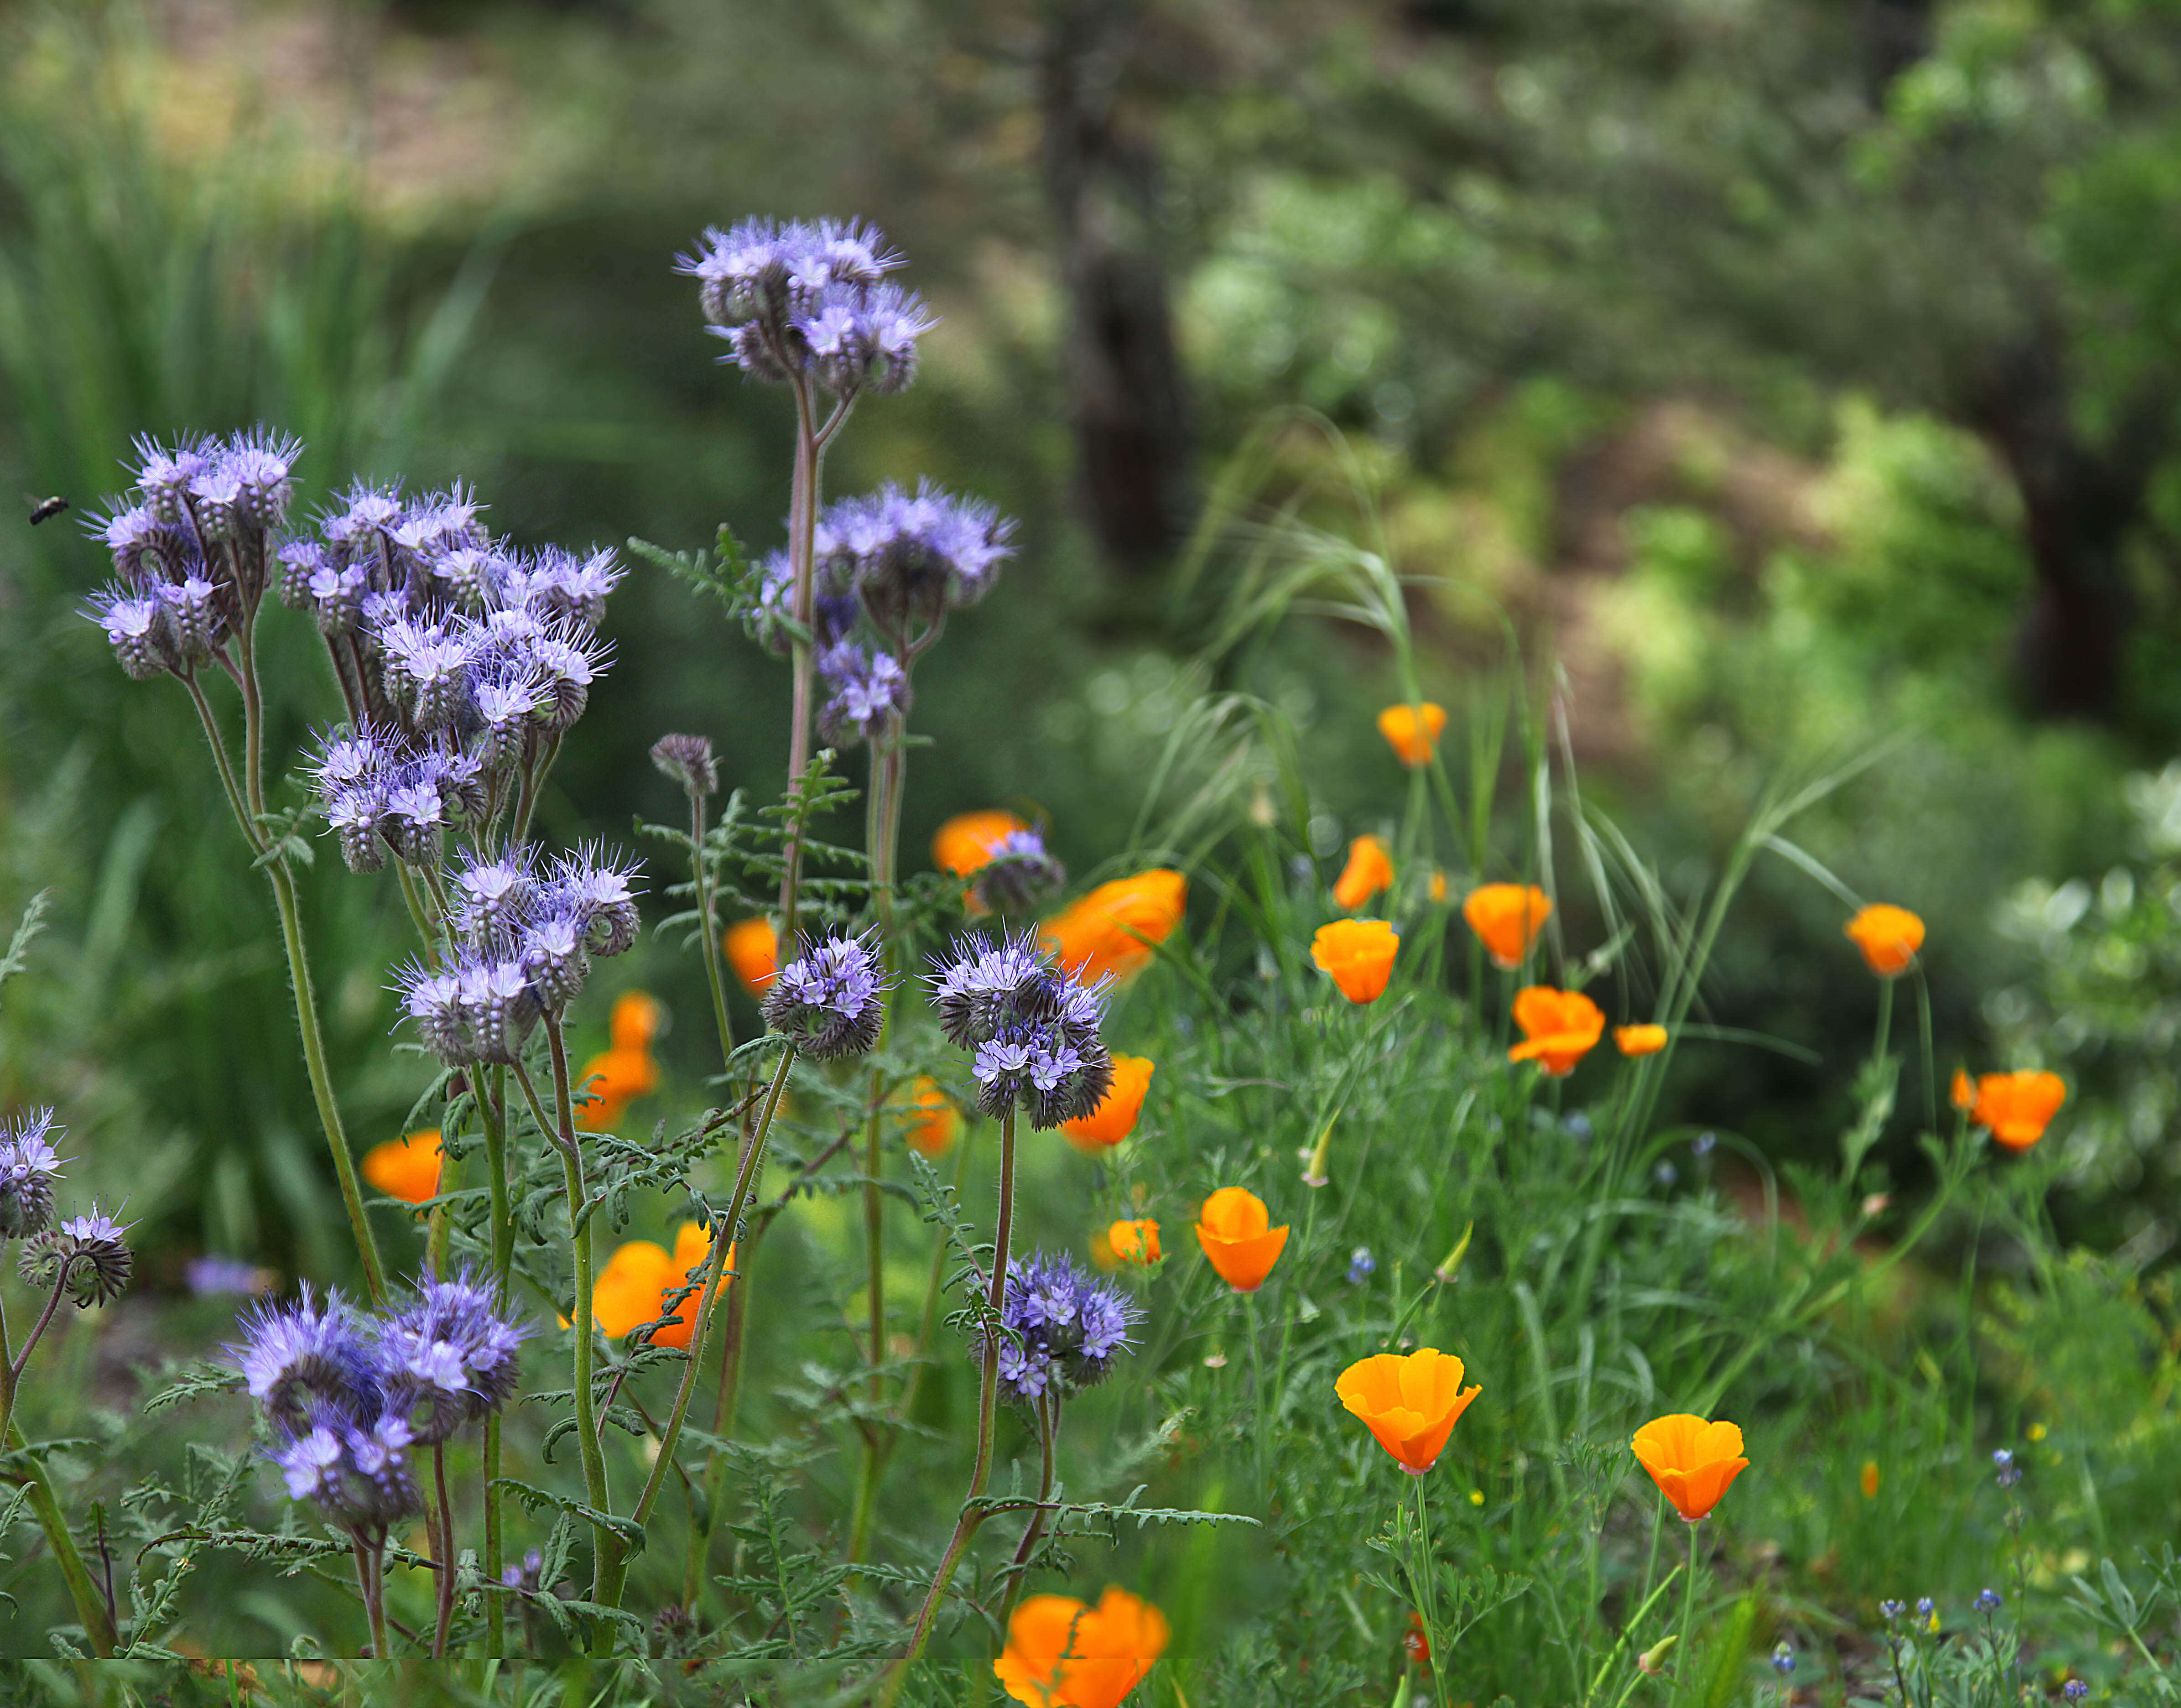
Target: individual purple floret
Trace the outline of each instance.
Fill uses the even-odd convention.
[[[1046,849],[1042,834],[1035,828],[1009,832],[990,848],[986,863],[972,876],[969,892],[975,907],[987,913],[1022,914],[1057,893],[1066,882],[1065,867]]]
[[[819,1061],[865,1053],[875,1046],[884,1021],[886,981],[870,944],[865,939],[837,937],[820,943],[781,970],[766,992],[762,1009],[768,1025],[792,1042],[800,1053]]]
[[[54,1206],[54,1184],[59,1176],[60,1160],[49,1137],[66,1130],[54,1127],[54,1111],[47,1107],[0,1124],[0,1238],[25,1237],[41,1233],[51,1224]]]
[[[1030,1406],[1098,1384],[1112,1373],[1115,1355],[1130,1347],[1129,1331],[1140,1318],[1140,1309],[1127,1293],[1111,1283],[1093,1278],[1064,1254],[1041,1252],[1009,1263],[1001,1306],[1001,1323],[1008,1332],[999,1345],[998,1364],[1002,1393],[1018,1403]]]
[[[95,1203],[89,1214],[65,1220],[28,1240],[19,1263],[19,1272],[29,1285],[42,1290],[62,1289],[80,1309],[108,1302],[125,1291],[133,1272],[133,1256],[126,1241],[127,1228],[98,1211]]]
[[[936,961],[931,983],[942,1029],[952,1042],[972,1052],[980,1109],[996,1119],[1019,1107],[1030,1114],[1034,1126],[1046,1130],[1088,1114],[1102,1102],[1113,1079],[1112,1058],[1100,1035],[1106,998],[1104,987],[1085,987],[1057,974],[1033,934],[997,943],[975,934],[958,940],[952,957]]]
[[[873,654],[851,642],[841,642],[819,655],[816,665],[833,694],[819,713],[819,727],[828,742],[875,741],[887,732],[896,716],[905,716],[911,701],[908,672],[892,654],[882,651]]]
[[[573,918],[592,952],[604,957],[617,956],[633,946],[640,929],[635,882],[639,868],[632,865],[625,868],[608,859],[602,848],[587,848],[556,860],[541,891],[541,908]]]
[[[465,1271],[449,1280],[424,1282],[411,1302],[384,1323],[378,1340],[378,1360],[388,1407],[406,1419],[418,1444],[443,1441],[464,1423],[476,1421],[504,1405],[519,1385],[519,1349],[527,1330],[505,1318],[495,1307],[491,1292]]]

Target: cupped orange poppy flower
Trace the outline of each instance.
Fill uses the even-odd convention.
[[[665,1017],[665,1008],[657,998],[641,990],[628,990],[618,996],[611,1011],[609,1030],[611,1047],[616,1049],[647,1050],[657,1037]]]
[[[442,1164],[441,1133],[439,1129],[427,1129],[377,1144],[366,1152],[361,1162],[361,1172],[366,1182],[382,1193],[412,1204],[423,1202],[437,1195]]]
[[[1378,728],[1403,766],[1415,770],[1428,764],[1448,719],[1443,706],[1427,701],[1413,705],[1401,705],[1387,707],[1377,716]]]
[[[618,1338],[665,1315],[667,1296],[696,1281],[710,1252],[710,1235],[701,1225],[692,1221],[680,1227],[672,1255],[651,1241],[628,1241],[617,1248],[595,1276],[593,1295],[594,1321],[608,1338]],[[651,1337],[652,1345],[687,1349],[698,1311],[698,1296],[692,1292],[672,1309],[680,1321],[659,1329]],[[735,1259],[735,1248],[731,1246],[721,1281],[728,1280]]]
[[[1665,1048],[1669,1040],[1668,1030],[1663,1025],[1655,1024],[1638,1024],[1614,1028],[1613,1036],[1617,1047],[1623,1056],[1635,1058],[1658,1053]]]
[[[1449,882],[1447,873],[1442,869],[1435,869],[1430,879],[1428,887],[1428,898],[1435,904],[1444,904],[1447,900],[1449,893]]]
[[[2066,1099],[2066,1086],[2059,1076],[2046,1070],[1981,1075],[1975,1082],[1975,1094],[1969,1117],[1974,1124],[1989,1130],[1994,1141],[2009,1150],[2023,1151],[2037,1142]]]
[[[1466,1370],[1461,1358],[1424,1347],[1407,1355],[1380,1354],[1351,1364],[1336,1380],[1336,1392],[1345,1408],[1361,1420],[1383,1447],[1410,1473],[1419,1476],[1429,1470],[1441,1454],[1456,1421],[1481,1390],[1480,1385],[1460,1386]]]
[[[1009,835],[1032,828],[1028,822],[1009,810],[992,809],[958,815],[947,820],[935,834],[932,847],[933,861],[939,869],[957,876],[968,877],[990,863],[994,848]]]
[[[1062,1124],[1062,1131],[1078,1149],[1094,1153],[1118,1145],[1135,1130],[1155,1067],[1150,1059],[1125,1055],[1114,1055],[1113,1082],[1102,1101],[1086,1116]]]
[[[1086,986],[1109,976],[1122,982],[1134,977],[1153,957],[1156,946],[1164,942],[1182,918],[1186,903],[1187,882],[1181,871],[1155,868],[1099,886],[1042,926],[1041,937],[1063,970]]]
[[[1491,883],[1471,891],[1463,902],[1463,917],[1484,945],[1494,965],[1507,970],[1521,966],[1552,910],[1552,901],[1540,887],[1508,883]]]
[[[1139,1263],[1148,1266],[1159,1263],[1162,1257],[1158,1222],[1152,1219],[1119,1219],[1110,1224],[1105,1236],[1107,1249],[1118,1262]]]
[[[1391,887],[1394,879],[1394,871],[1386,843],[1379,837],[1366,834],[1351,841],[1345,866],[1332,888],[1335,904],[1351,914],[1361,909],[1374,897]]]
[[[1740,1429],[1730,1422],[1713,1422],[1692,1414],[1670,1414],[1651,1420],[1637,1432],[1631,1445],[1640,1462],[1685,1520],[1692,1523],[1708,1515],[1747,1464]]]
[[[658,1064],[646,1047],[624,1048],[617,1047],[592,1057],[584,1064],[577,1083],[592,1100],[578,1104],[575,1111],[577,1126],[587,1130],[605,1130],[617,1127],[630,1103],[649,1095],[657,1088],[660,1077]]]
[[[1896,905],[1878,904],[1863,907],[1844,927],[1844,934],[1857,944],[1872,972],[1889,979],[1902,974],[1913,963],[1925,937],[1924,922],[1915,914]]]
[[[935,1158],[946,1154],[959,1135],[963,1123],[960,1113],[937,1081],[926,1075],[917,1077],[907,1108],[911,1118],[905,1136],[909,1146],[927,1158]]]
[[[1312,938],[1311,953],[1314,965],[1330,976],[1348,1001],[1361,1005],[1373,1002],[1384,993],[1399,948],[1400,938],[1388,921],[1373,920],[1337,920],[1318,929]]]
[[[763,996],[777,974],[777,934],[769,918],[752,915],[729,926],[722,935],[722,948],[741,981],[754,996]]]
[[[1527,1040],[1510,1049],[1510,1060],[1516,1062],[1536,1059],[1549,1076],[1565,1076],[1600,1041],[1606,1020],[1601,1009],[1585,994],[1540,986],[1524,988],[1513,1000],[1513,1017]]]
[[[1270,1228],[1268,1207],[1256,1195],[1242,1187],[1217,1189],[1203,1203],[1195,1233],[1214,1269],[1229,1286],[1239,1292],[1254,1292],[1263,1284],[1287,1242],[1290,1227]]]
[[[1013,1699],[1032,1708],[1117,1708],[1150,1672],[1170,1639],[1168,1623],[1157,1608],[1118,1586],[1107,1588],[1095,1608],[1075,1598],[1051,1594],[1026,1597],[1010,1619],[1004,1651],[993,1663],[994,1675]]]

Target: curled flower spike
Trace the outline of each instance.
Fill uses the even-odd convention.
[[[1361,1005],[1376,1001],[1386,990],[1400,940],[1387,920],[1338,920],[1320,928],[1314,935],[1311,948],[1313,964],[1330,976],[1348,1001]]]
[[[1236,1292],[1253,1292],[1262,1286],[1286,1245],[1289,1226],[1270,1227],[1268,1208],[1261,1198],[1244,1187],[1225,1187],[1214,1191],[1204,1202],[1195,1230],[1200,1244],[1216,1272]]]
[[[422,1203],[437,1196],[442,1165],[441,1130],[433,1127],[374,1145],[363,1156],[359,1169],[367,1183],[379,1191],[412,1204]]]
[[[1669,1040],[1668,1030],[1663,1025],[1654,1024],[1640,1024],[1615,1028],[1613,1033],[1615,1046],[1624,1057],[1637,1058],[1655,1054],[1664,1050]]]
[[[1912,965],[1925,937],[1924,920],[1909,910],[1891,904],[1876,904],[1863,907],[1844,927],[1844,934],[1857,944],[1872,972],[1883,978],[1898,977]]]
[[[1011,1617],[1004,1651],[993,1663],[993,1673],[1013,1700],[1034,1708],[1116,1708],[1140,1683],[1167,1647],[1170,1634],[1168,1622],[1156,1607],[1119,1587],[1108,1587],[1095,1609],[1072,1597],[1043,1594],[1026,1598]]]
[[[1521,967],[1552,910],[1552,901],[1539,887],[1505,883],[1486,884],[1470,893],[1463,904],[1463,917],[1485,947],[1494,965],[1506,970]]]
[[[1356,912],[1392,886],[1395,874],[1389,853],[1383,841],[1372,834],[1356,837],[1350,843],[1346,865],[1333,888],[1333,901],[1344,911]]]
[[[312,1399],[332,1399],[351,1410],[375,1407],[377,1375],[373,1348],[362,1318],[336,1290],[318,1303],[306,1283],[295,1305],[260,1304],[240,1319],[244,1340],[225,1349],[245,1379],[246,1390],[278,1429],[301,1429]]]
[[[866,1053],[876,1044],[884,1020],[886,983],[870,943],[865,939],[837,937],[820,943],[781,971],[768,990],[762,1006],[767,1025],[791,1041],[802,1053],[819,1062]]]
[[[1344,1407],[1360,1419],[1405,1471],[1419,1477],[1432,1468],[1444,1450],[1455,1422],[1481,1391],[1480,1385],[1461,1386],[1465,1368],[1462,1359],[1425,1347],[1407,1355],[1380,1354],[1351,1364],[1337,1380],[1336,1391]]]
[[[996,849],[1009,837],[1033,827],[1011,811],[995,808],[958,815],[947,820],[935,834],[931,849],[934,864],[941,871],[958,877],[969,877],[991,860]]]
[[[891,484],[866,496],[843,500],[828,506],[820,519],[818,551],[833,576],[852,587],[881,633],[907,635],[936,623],[948,610],[974,604],[987,592],[1013,551],[1013,524],[982,501],[951,495],[925,481],[913,494]]]
[[[1969,1113],[1972,1123],[1990,1130],[1994,1141],[2012,1151],[2024,1151],[2037,1142],[2066,1099],[2067,1089],[2059,1076],[2048,1071],[2024,1071],[1985,1075],[1977,1079]]]
[[[777,933],[769,919],[754,915],[730,926],[722,934],[722,950],[744,987],[754,996],[762,997],[770,986],[777,972]]]
[[[1103,1381],[1112,1373],[1114,1357],[1131,1347],[1129,1331],[1141,1317],[1140,1307],[1115,1285],[1092,1278],[1064,1254],[1039,1252],[1026,1260],[1010,1260],[999,1317],[1008,1334],[1001,1340],[997,1363],[1002,1395],[1020,1405],[1033,1406],[1043,1397],[1058,1399]],[[980,1359],[985,1349],[980,1340],[975,1351]]]
[[[650,750],[654,766],[678,785],[693,799],[702,800],[716,793],[719,786],[717,764],[710,738],[700,735],[670,734],[661,738]]]
[[[1097,887],[1044,925],[1043,938],[1064,970],[1087,985],[1108,978],[1124,984],[1141,971],[1183,918],[1188,886],[1182,872],[1157,868]]]
[[[1557,1077],[1570,1074],[1578,1061],[1597,1044],[1604,1029],[1604,1015],[1593,1002],[1582,992],[1563,992],[1549,987],[1529,987],[1517,994],[1513,1005],[1513,1017],[1525,1035],[1525,1041],[1508,1052],[1511,1061],[1537,1060],[1547,1075]]]
[[[1428,701],[1412,705],[1394,705],[1383,710],[1377,717],[1378,727],[1401,764],[1412,770],[1428,765],[1448,720],[1444,707]]]
[[[55,1202],[54,1184],[58,1178],[61,1161],[48,1137],[66,1130],[54,1126],[54,1112],[48,1107],[0,1123],[0,1238],[20,1238],[39,1234],[51,1224]]]
[[[500,1315],[490,1289],[477,1284],[466,1269],[450,1280],[426,1280],[409,1303],[383,1324],[377,1348],[385,1408],[408,1423],[414,1442],[428,1445],[444,1440],[465,1423],[477,1421],[505,1405],[519,1387],[519,1348],[528,1330]]]
[[[18,1266],[23,1279],[32,1286],[44,1289],[63,1288],[74,1303],[82,1309],[108,1302],[126,1291],[133,1269],[133,1257],[126,1240],[127,1229],[98,1210],[94,1203],[90,1214],[65,1220],[31,1238],[25,1246]]]
[[[1637,1459],[1686,1521],[1695,1523],[1710,1512],[1749,1461],[1744,1456],[1742,1433],[1733,1423],[1709,1421],[1692,1414],[1670,1414],[1652,1420],[1636,1433],[1632,1445]]]
[[[1113,1081],[1103,1098],[1086,1116],[1063,1123],[1061,1130],[1078,1149],[1094,1153],[1118,1145],[1135,1130],[1155,1067],[1149,1059],[1124,1055],[1113,1057]]]

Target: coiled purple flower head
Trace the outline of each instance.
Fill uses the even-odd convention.
[[[1058,892],[1066,883],[1065,866],[1046,849],[1042,833],[1034,828],[1009,832],[990,848],[988,860],[971,877],[969,893],[975,906],[981,911],[1002,914],[1021,914]]]
[[[655,768],[678,785],[693,800],[704,800],[717,792],[719,786],[718,766],[710,738],[700,735],[671,733],[657,740],[649,752]]]
[[[868,939],[837,936],[821,942],[781,970],[767,989],[762,1007],[768,1027],[792,1041],[801,1053],[818,1061],[868,1053],[876,1043],[884,1021],[886,981]]]
[[[19,1272],[29,1285],[42,1290],[63,1289],[77,1307],[86,1308],[111,1301],[127,1289],[133,1270],[133,1256],[126,1240],[127,1228],[98,1211],[95,1203],[89,1214],[65,1220],[28,1240],[19,1261]]]
[[[883,633],[897,633],[936,621],[946,611],[974,604],[989,590],[1013,550],[1013,524],[981,500],[952,495],[926,481],[911,493],[892,483],[864,496],[846,499],[828,506],[821,520],[821,533],[833,544],[832,561],[846,568],[866,608]]]
[[[912,701],[908,676],[900,661],[888,651],[870,652],[852,642],[844,640],[820,653],[816,661],[819,672],[833,693],[819,714],[819,726],[825,740],[837,743],[879,739],[896,716],[905,716]]]
[[[952,1042],[972,1053],[979,1108],[996,1119],[1019,1107],[1030,1114],[1034,1127],[1049,1129],[1089,1114],[1102,1101],[1113,1081],[1113,1059],[1099,1033],[1107,998],[1105,984],[1086,987],[1059,974],[1032,932],[997,942],[975,933],[958,940],[952,956],[936,959],[931,985],[942,1029]]]
[[[451,1280],[424,1281],[411,1301],[384,1323],[378,1338],[378,1363],[387,1408],[406,1420],[417,1442],[426,1445],[444,1440],[465,1423],[477,1421],[505,1404],[519,1387],[519,1350],[528,1329],[504,1318],[495,1307],[491,1292],[464,1270]]]
[[[54,1185],[59,1175],[60,1160],[49,1138],[66,1130],[54,1126],[54,1111],[47,1107],[0,1123],[0,1237],[16,1238],[38,1235],[51,1224],[55,1202]]]
[[[999,1316],[1004,1329],[997,1354],[1001,1392],[1019,1405],[1033,1406],[1043,1399],[1058,1400],[1102,1381],[1112,1373],[1116,1355],[1130,1348],[1129,1331],[1141,1318],[1141,1309],[1127,1292],[1108,1281],[1094,1279],[1066,1254],[1040,1252],[1009,1263]]]
[[[364,1318],[335,1289],[318,1302],[306,1282],[295,1304],[262,1303],[251,1308],[238,1322],[244,1340],[225,1349],[243,1376],[249,1396],[258,1402],[275,1427],[292,1431],[301,1427],[312,1399],[332,1399],[353,1412],[373,1404],[377,1385],[375,1356]]]

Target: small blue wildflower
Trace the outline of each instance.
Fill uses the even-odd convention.
[[[971,876],[969,892],[974,906],[986,912],[1020,914],[1056,893],[1066,882],[1065,867],[1046,850],[1042,834],[1034,828],[1009,832],[990,848],[986,863]]]
[[[841,641],[819,655],[815,663],[833,694],[818,714],[820,732],[826,741],[844,745],[857,739],[875,741],[886,732],[894,718],[906,715],[912,700],[908,672],[891,652],[869,650],[850,641]]]
[[[1976,1611],[1987,1614],[1996,1612],[2002,1606],[2002,1598],[1995,1591],[1989,1588],[1981,1589],[1973,1604]]]
[[[1999,1449],[1993,1453],[1992,1457],[1999,1485],[2003,1488],[2012,1488],[2020,1482],[2023,1473],[2011,1450]]]
[[[790,1040],[799,1052],[819,1061],[866,1053],[875,1046],[884,1021],[886,981],[869,941],[863,938],[836,937],[821,942],[780,970],[765,993],[762,1009],[769,1027]]]
[[[527,1331],[500,1314],[489,1290],[476,1283],[466,1269],[450,1280],[427,1280],[411,1301],[388,1320],[379,1334],[378,1352],[386,1404],[406,1419],[417,1442],[428,1445],[444,1440],[464,1423],[478,1420],[506,1403],[519,1385],[519,1347]]]
[[[1346,1278],[1350,1285],[1359,1285],[1375,1272],[1376,1266],[1375,1258],[1368,1247],[1360,1246],[1353,1250]]]
[[[1907,1611],[1906,1604],[1897,1600],[1888,1599],[1880,1602],[1880,1611],[1889,1623],[1897,1621]]]
[[[1563,1119],[1562,1125],[1565,1131],[1579,1140],[1586,1141],[1593,1136],[1594,1130],[1592,1120],[1586,1112],[1579,1110],[1569,1114]]]
[[[2067,1681],[2062,1689],[2062,1694],[2065,1700],[2071,1701],[2079,1701],[2089,1696],[2090,1687],[2086,1682],[2078,1678]]]
[[[1776,1672],[1784,1678],[1792,1674],[1796,1667],[1796,1655],[1791,1645],[1784,1639],[1777,1644],[1770,1659],[1770,1663]]]

